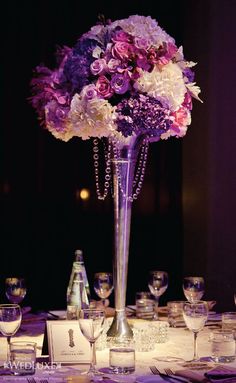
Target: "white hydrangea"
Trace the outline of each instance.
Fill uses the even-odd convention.
[[[175,44],[175,40],[170,36],[160,27],[158,25],[157,21],[148,16],[133,15],[128,18],[115,21],[109,26],[112,28],[119,26],[126,32],[133,36],[138,37],[145,38],[150,41],[153,46],[158,48],[163,42]]]
[[[114,109],[108,101],[103,99],[95,98],[91,100],[87,100],[79,95],[75,94],[71,102],[71,108],[68,116],[73,126],[73,135],[77,136],[85,140],[91,137],[108,137],[116,128],[113,121],[114,117]]]
[[[178,65],[174,63],[170,62],[164,66],[160,69],[156,66],[151,72],[141,71],[141,75],[136,82],[134,86],[139,92],[146,93],[160,101],[164,107],[168,108],[172,111],[176,111],[181,105],[183,103],[186,91],[186,88],[182,72]]]

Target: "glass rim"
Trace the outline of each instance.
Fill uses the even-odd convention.
[[[150,270],[149,272],[150,274],[155,273],[163,273],[168,275],[168,272],[163,270]]]
[[[0,304],[0,309],[3,308],[20,308],[21,309],[20,305],[19,305],[15,303],[11,303],[13,304],[10,303],[8,304]]]
[[[195,302],[185,301],[183,301],[184,305],[186,304],[191,305],[205,304],[208,308],[208,304],[207,301],[203,300],[199,300]]]
[[[87,308],[79,310],[82,312],[100,312],[104,313],[105,311],[105,310],[101,308],[102,309],[92,308]]]
[[[28,346],[26,345],[37,347],[37,342],[25,341],[21,340],[23,341],[14,341],[16,340],[12,341],[11,340],[10,345],[23,345]]]
[[[100,271],[102,272],[95,272],[94,276],[101,275],[107,275],[112,276],[112,272],[108,272],[104,271],[105,272]]]
[[[10,281],[25,281],[25,278],[23,277],[18,277],[14,276],[16,277],[9,277],[5,278],[5,282]]]
[[[222,316],[226,314],[232,315],[236,315],[236,311],[227,311],[225,312],[224,313],[223,311]]]
[[[211,332],[212,333],[218,334],[217,333],[221,334],[226,333],[226,334],[230,334],[234,335],[234,330],[232,329],[226,329],[221,328],[217,329],[212,329]]]

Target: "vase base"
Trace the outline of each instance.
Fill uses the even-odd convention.
[[[124,312],[116,312],[112,323],[108,331],[107,332],[107,343],[111,346],[128,346],[133,340],[133,332],[128,322]]]

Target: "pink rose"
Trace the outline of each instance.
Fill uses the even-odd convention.
[[[105,72],[106,67],[106,63],[105,59],[98,59],[94,61],[93,61],[90,66],[90,69],[93,75],[99,75]]]
[[[172,129],[178,131],[179,129],[179,127],[187,125],[188,120],[189,118],[189,114],[186,108],[182,107],[180,107],[177,111],[173,112],[172,115],[174,117],[174,121],[173,124]]]
[[[177,49],[176,45],[172,44],[173,43],[168,43],[167,46],[167,55],[170,60],[176,53],[178,49]]]
[[[158,51],[154,48],[150,48],[147,54],[147,57],[148,61],[152,64],[156,64],[159,58],[159,56]]]
[[[112,48],[112,53],[113,57],[115,57],[119,59],[129,59],[133,53],[133,46],[126,42],[116,42]]]
[[[82,97],[84,97],[88,100],[90,100],[96,97],[97,97],[97,90],[94,84],[89,84],[91,85],[88,85],[83,88],[81,93]]]
[[[189,92],[186,92],[183,104],[181,104],[189,110],[192,110],[192,98]]]
[[[117,69],[121,63],[121,61],[117,59],[111,58],[108,62],[107,64],[107,68],[110,73],[112,73],[116,72]]]
[[[96,88],[98,93],[104,98],[110,98],[112,96],[114,92],[110,85],[110,83],[108,79],[103,75],[99,77],[96,83]]]

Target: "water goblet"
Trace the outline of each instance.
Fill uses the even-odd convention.
[[[188,301],[194,303],[200,300],[204,294],[205,290],[205,286],[204,279],[203,277],[191,276],[187,277],[186,276],[183,280],[183,291],[185,296]]]
[[[99,375],[101,373],[95,368],[96,362],[96,352],[95,343],[98,338],[101,334],[104,328],[105,314],[104,310],[90,309],[84,309],[80,311],[78,316],[79,318],[79,323],[80,329],[85,338],[89,341],[91,350],[91,359],[90,366],[89,370],[87,374],[91,377],[95,375]]]
[[[113,284],[113,278],[112,273],[108,272],[96,272],[94,278],[94,289],[96,293],[102,300],[103,305],[105,306],[105,301],[110,295],[114,287]]]
[[[24,278],[21,278],[15,277],[13,278],[6,278],[5,283],[5,290],[6,296],[11,303],[17,304],[21,303],[24,298],[26,294],[26,286]]]
[[[194,352],[193,359],[188,362],[195,362],[199,360],[197,350],[197,337],[198,333],[202,330],[207,320],[208,314],[208,307],[207,302],[203,301],[193,302],[184,302],[183,309],[183,316],[185,323],[188,328],[188,329],[192,331],[194,335]]]
[[[168,286],[168,273],[164,271],[150,271],[149,273],[149,277],[148,284],[150,292],[152,293],[155,298],[155,314],[154,319],[158,321],[158,313],[159,299],[161,295],[165,292]]]
[[[0,307],[0,331],[7,339],[7,363],[9,363],[10,355],[10,345],[11,337],[16,333],[20,326],[22,317],[21,309],[19,305],[15,304],[1,304]]]

